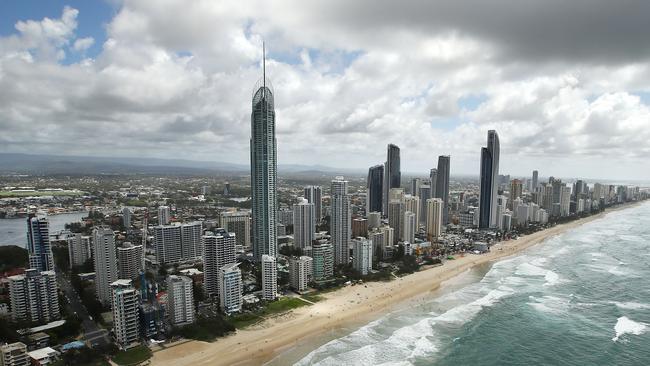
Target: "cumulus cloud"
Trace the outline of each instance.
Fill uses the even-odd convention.
[[[76,37],[77,18],[84,19],[77,10],[65,6],[59,19],[18,20],[15,34],[0,37],[0,146],[6,151],[75,154],[167,157],[247,163],[252,87],[260,76],[261,42],[265,38],[269,50],[267,69],[275,88],[279,163],[317,164],[361,169],[383,161],[387,142],[401,145],[404,169],[425,174],[441,154],[452,154],[452,173],[478,173],[478,157],[488,129],[496,128],[502,137],[503,169],[519,175],[535,167],[543,171],[557,161],[549,175],[605,176],[603,168],[621,169],[632,178],[646,175],[638,167],[650,150],[649,107],[637,94],[650,93],[648,4],[640,1],[622,8],[607,1],[503,1],[464,3],[449,1],[311,1],[291,2],[282,0],[239,2],[126,0],[105,28],[106,34],[99,53],[76,63],[66,60],[66,49],[84,54],[97,40]]]

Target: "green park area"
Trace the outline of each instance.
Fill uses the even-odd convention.
[[[151,351],[147,346],[141,345],[118,353],[112,357],[112,361],[117,364],[123,366],[136,365],[149,359],[152,355]]]
[[[230,317],[229,320],[237,329],[242,329],[257,323],[270,316],[286,312],[290,310],[304,306],[310,305],[309,303],[300,298],[294,297],[284,297],[277,301],[268,303],[266,307],[260,310],[250,313],[246,313],[235,315]]]

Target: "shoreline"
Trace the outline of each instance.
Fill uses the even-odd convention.
[[[616,206],[594,215],[566,223],[512,240],[494,245],[489,253],[477,255],[469,254],[451,261],[447,261],[441,266],[430,268],[387,282],[369,282],[362,285],[349,286],[322,295],[325,299],[313,305],[299,308],[247,329],[242,330],[213,342],[189,341],[177,346],[154,352],[151,363],[155,365],[214,365],[218,364],[237,365],[256,365],[268,362],[289,349],[329,332],[340,330],[346,325],[368,322],[380,316],[411,299],[428,295],[440,289],[441,284],[476,266],[500,260],[519,253],[549,238],[603,217],[609,213],[637,206],[646,201],[641,201]]]

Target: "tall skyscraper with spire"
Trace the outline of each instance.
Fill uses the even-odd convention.
[[[263,77],[256,83],[252,100],[250,150],[251,158],[252,217],[253,225],[253,250],[255,260],[260,261],[263,255],[269,255],[275,257],[277,253],[276,217],[277,213],[277,153],[275,133],[275,123],[274,100],[272,87],[265,74],[265,50],[263,45]]]
[[[497,227],[497,203],[499,159],[500,149],[499,138],[497,132],[493,130],[488,130],[487,147],[482,148],[481,155],[480,188],[479,215],[479,228],[493,228]]]
[[[383,191],[383,211],[384,215],[388,215],[388,209],[389,193],[391,188],[400,188],[401,184],[400,155],[400,148],[392,143],[387,146],[387,159],[385,163]]]

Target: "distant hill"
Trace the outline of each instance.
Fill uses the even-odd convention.
[[[249,165],[227,163],[221,162],[198,161],[178,159],[97,157],[46,155],[7,153],[0,153],[0,173],[5,174],[11,173],[22,174],[55,175],[59,174],[70,175],[117,174],[154,174],[191,175],[214,174],[215,172],[245,174],[250,171]],[[340,169],[317,165],[302,165],[288,164],[277,167],[281,173],[307,174],[332,173],[360,173],[361,170]]]

